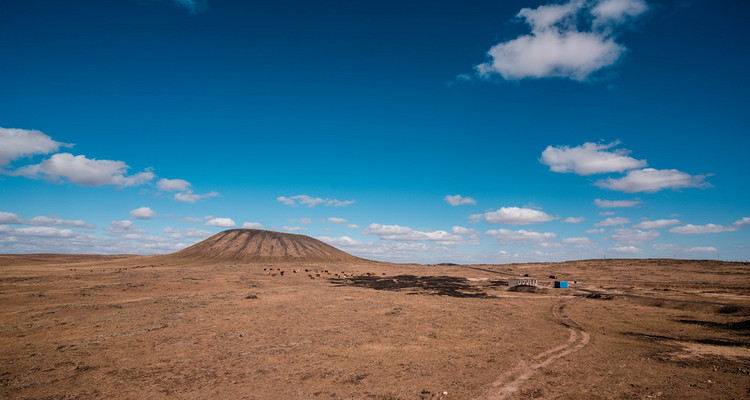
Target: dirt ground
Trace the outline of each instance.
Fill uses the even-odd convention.
[[[562,263],[460,266],[435,266],[370,263],[252,264],[171,262],[165,257],[95,256],[0,256],[0,398],[7,399],[509,399],[541,398],[558,399],[745,399],[750,398],[750,264],[707,261],[642,260],[592,260]],[[532,291],[509,291],[507,278],[524,274],[539,278],[540,286]],[[572,282],[569,289],[553,289],[551,276]]]

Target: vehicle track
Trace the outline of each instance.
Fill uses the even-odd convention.
[[[564,308],[571,301],[566,301],[552,306],[552,314],[558,323],[568,328],[570,334],[568,340],[564,343],[535,355],[529,360],[520,362],[513,368],[500,375],[497,380],[490,385],[478,399],[487,400],[493,400],[506,399],[519,390],[522,385],[538,370],[549,365],[553,362],[585,347],[590,341],[590,336],[583,328],[564,313]]]

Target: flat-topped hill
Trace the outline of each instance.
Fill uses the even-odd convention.
[[[276,232],[272,231],[251,229],[232,229],[215,234],[209,238],[168,256],[180,259],[187,259],[199,261],[256,262],[287,261],[312,262],[349,261],[362,260],[325,243],[319,240],[303,235]]]

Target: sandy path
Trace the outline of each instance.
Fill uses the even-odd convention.
[[[513,368],[500,375],[478,399],[487,400],[506,399],[514,393],[518,391],[523,384],[539,369],[546,366],[559,359],[579,350],[588,344],[590,340],[590,335],[581,327],[564,313],[564,308],[567,302],[560,304],[555,304],[552,308],[552,315],[560,324],[568,328],[570,335],[568,339],[565,343],[537,354],[527,361],[521,361]]]

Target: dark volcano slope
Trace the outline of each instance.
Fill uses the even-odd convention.
[[[205,240],[172,254],[166,257],[184,261],[263,262],[322,262],[345,261],[365,261],[308,236],[253,229],[233,229],[221,232]]]

